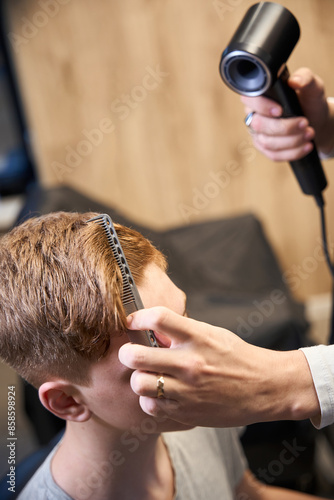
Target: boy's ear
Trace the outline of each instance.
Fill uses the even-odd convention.
[[[92,413],[89,409],[86,404],[82,402],[74,385],[63,380],[56,380],[54,381],[46,382],[41,385],[39,389],[39,397],[41,402],[45,408],[60,418],[73,421],[80,422],[86,421],[90,418]]]

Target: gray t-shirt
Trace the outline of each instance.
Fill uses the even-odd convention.
[[[239,440],[237,429],[214,429],[196,428],[189,431],[183,431],[163,434],[163,438],[168,449],[175,476],[175,500],[215,500],[219,499],[230,500],[234,498],[234,489],[240,481],[247,465]],[[18,500],[73,500],[54,482],[51,471],[51,461],[56,449],[54,449],[34,475],[19,496]],[[94,499],[94,493],[93,488],[90,496],[88,487],[82,493],[85,500]]]

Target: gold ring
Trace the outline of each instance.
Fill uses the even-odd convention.
[[[164,398],[164,379],[163,375],[159,375],[157,379],[157,398]]]

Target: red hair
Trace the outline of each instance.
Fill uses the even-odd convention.
[[[87,223],[88,219],[98,214],[92,213],[83,214],[59,212],[28,220],[0,239],[0,290],[2,298],[0,304],[0,357],[24,378],[37,387],[49,378],[62,377],[76,383],[89,383],[88,364],[106,355],[110,344],[110,336],[126,332],[126,319],[121,300],[122,280],[119,270],[102,228],[97,223]],[[165,269],[165,257],[140,233],[115,223],[117,233],[136,283],[140,286],[146,266],[153,261]]]

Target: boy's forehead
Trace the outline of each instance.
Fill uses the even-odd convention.
[[[168,276],[160,267],[153,263],[150,263],[145,269],[143,278],[141,283],[138,287],[145,309],[146,308],[158,306],[164,306],[180,314],[183,314],[185,305],[186,298],[185,293],[176,286]]]

